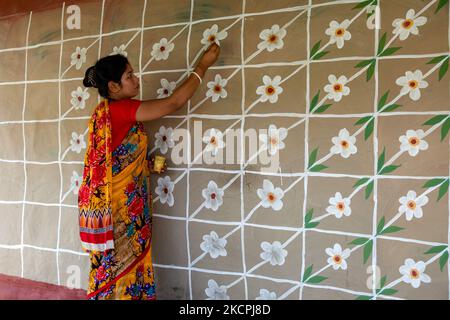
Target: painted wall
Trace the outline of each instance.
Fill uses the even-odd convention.
[[[450,45],[449,8],[447,0],[380,0],[356,1],[298,0],[268,1],[111,0],[78,3],[81,11],[81,29],[68,29],[67,21],[72,15],[65,6],[0,20],[0,174],[3,180],[0,189],[0,273],[72,287],[86,288],[89,268],[87,256],[81,251],[78,234],[77,193],[85,149],[87,121],[99,98],[94,90],[82,88],[83,72],[99,58],[117,51],[126,53],[142,82],[140,99],[156,99],[181,84],[212,32],[222,47],[220,59],[207,73],[202,85],[187,105],[172,115],[145,125],[151,139],[150,152],[167,156],[169,169],[163,176],[152,176],[154,217],[153,252],[160,299],[256,298],[299,299],[448,299],[450,295],[448,259],[450,202],[448,192],[450,170],[449,161],[450,91],[448,70]],[[184,150],[187,161],[180,163],[176,159],[180,146],[175,129],[185,129],[193,138]],[[216,159],[234,150],[234,163],[209,164],[199,160],[217,151]],[[256,138],[243,147],[227,138],[225,133],[236,133],[239,141],[253,132]],[[273,172],[263,171],[269,158],[275,164]],[[201,124],[204,141],[194,131]],[[172,45],[160,43],[164,37]],[[161,44],[168,48],[161,55]],[[215,137],[216,149],[210,138]]]

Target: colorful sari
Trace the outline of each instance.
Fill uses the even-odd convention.
[[[152,201],[149,186],[149,174],[147,154],[147,137],[142,122],[138,122],[131,128],[119,147],[110,153],[111,139],[111,125],[108,104],[106,100],[99,104],[90,120],[88,149],[85,158],[85,167],[82,184],[79,191],[80,233],[83,247],[89,254],[91,265],[88,289],[88,299],[110,299],[151,300],[155,299],[155,285],[151,254],[152,219],[151,212]]]

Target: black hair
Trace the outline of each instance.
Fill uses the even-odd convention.
[[[83,85],[86,87],[93,87],[97,88],[100,95],[105,98],[110,98],[109,93],[108,86],[109,80],[120,84],[122,76],[126,69],[129,62],[125,56],[118,54],[115,55],[107,56],[102,58],[97,61],[95,65],[87,69],[83,81]]]

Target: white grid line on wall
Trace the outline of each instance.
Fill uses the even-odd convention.
[[[245,258],[245,223],[242,223],[245,221],[244,190],[244,167],[243,165],[245,160],[244,157],[244,143],[242,143],[245,139],[243,135],[245,124],[246,117],[245,116],[245,100],[246,94],[245,77],[245,65],[246,63],[244,57],[244,43],[245,17],[241,18],[241,27],[240,38],[241,44],[240,49],[241,65],[244,66],[241,70],[241,86],[242,90],[241,103],[241,113],[240,122],[241,136],[240,138],[241,142],[240,146],[241,148],[240,171],[240,189],[241,193],[240,198],[240,211],[241,221],[240,225],[241,247],[242,264],[244,281],[245,299],[248,300],[247,266]],[[244,15],[246,8],[246,0],[242,0],[242,14]]]
[[[378,112],[377,107],[378,103],[379,85],[378,69],[379,65],[377,55],[379,39],[379,35],[378,28],[374,28],[374,54],[376,61],[375,63],[374,80],[375,91],[373,104],[374,116],[373,143],[373,165],[374,169],[373,173],[374,177],[373,197],[373,201],[372,232],[373,243],[372,250],[372,274],[373,278],[372,289],[372,296],[374,296],[376,301],[376,292],[378,279],[374,278],[377,276],[377,238],[373,236],[376,234],[377,222],[378,194],[377,164],[378,154]],[[381,20],[381,7],[380,9],[380,22]]]
[[[56,253],[57,279],[57,284],[59,285],[61,284],[60,277],[59,254],[60,241],[61,225],[61,215],[62,209],[61,204],[58,209],[58,219]],[[61,160],[62,160],[61,153],[61,121],[58,121],[58,163],[60,182],[60,190],[59,194],[60,204],[62,199],[63,189],[63,178]],[[60,26],[61,40],[65,39],[64,38],[65,4],[65,1],[62,5],[61,18]],[[58,117],[61,118],[61,83],[59,80],[58,85]],[[59,62],[58,73],[58,77],[61,78],[62,57],[63,47],[63,41],[61,41],[60,48]]]
[[[188,258],[188,266],[189,296],[190,300],[193,300],[192,281],[191,255],[190,245],[189,226],[189,217],[190,195],[190,183],[187,183],[186,190],[187,197],[186,198],[186,224],[185,228],[186,232],[186,242]],[[191,67],[190,58],[190,37],[192,32],[193,16],[194,4],[194,0],[190,0],[190,4],[189,27],[187,41],[187,48],[186,57],[187,71]],[[191,152],[191,142],[189,139],[187,142],[188,153],[187,166],[187,181],[190,182]],[[187,121],[187,130],[190,131],[190,114],[191,102],[190,99],[187,103],[187,111],[186,115]]]
[[[306,74],[307,78],[306,82],[305,113],[306,118],[305,124],[304,135],[305,139],[304,146],[304,170],[305,174],[304,181],[304,198],[302,212],[302,222],[304,223],[307,210],[308,171],[309,140],[309,114],[310,92],[310,65],[308,62]],[[302,257],[300,275],[299,274],[300,280],[299,299],[302,300],[303,298],[304,282],[303,276],[305,272],[306,264],[306,237],[307,231],[304,230],[302,234]],[[307,60],[310,61],[311,36],[310,30],[311,26],[311,10],[309,7],[307,15],[307,40],[306,47]],[[308,0],[310,7],[312,3],[312,0]]]
[[[25,210],[25,203],[27,191],[27,170],[25,161],[23,166],[24,174],[24,188],[22,209],[21,226],[21,277],[24,277],[24,252],[23,250],[24,238]],[[26,119],[25,118],[25,114],[27,101],[27,86],[25,83],[24,88],[23,106],[22,113],[22,120]],[[26,158],[26,143],[25,124],[22,124],[23,136],[23,155],[24,161]],[[32,16],[32,12],[30,12],[29,17],[27,31],[26,40],[26,44],[28,44]],[[28,50],[25,50],[25,74],[24,78],[26,81],[28,74],[27,68],[28,62]]]

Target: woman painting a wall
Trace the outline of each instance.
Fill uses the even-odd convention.
[[[102,58],[92,67],[87,70],[83,84],[87,87],[96,87],[104,99],[95,109],[89,125],[89,137],[82,183],[79,190],[80,224],[80,234],[83,248],[90,253],[91,269],[88,292],[88,299],[155,299],[155,285],[151,254],[151,196],[149,188],[149,171],[153,172],[153,165],[147,162],[147,138],[142,122],[158,119],[179,109],[190,99],[208,68],[216,61],[220,49],[214,42],[204,54],[190,77],[168,98],[143,101],[131,99],[139,94],[139,80],[135,75],[126,57],[120,54]]]

